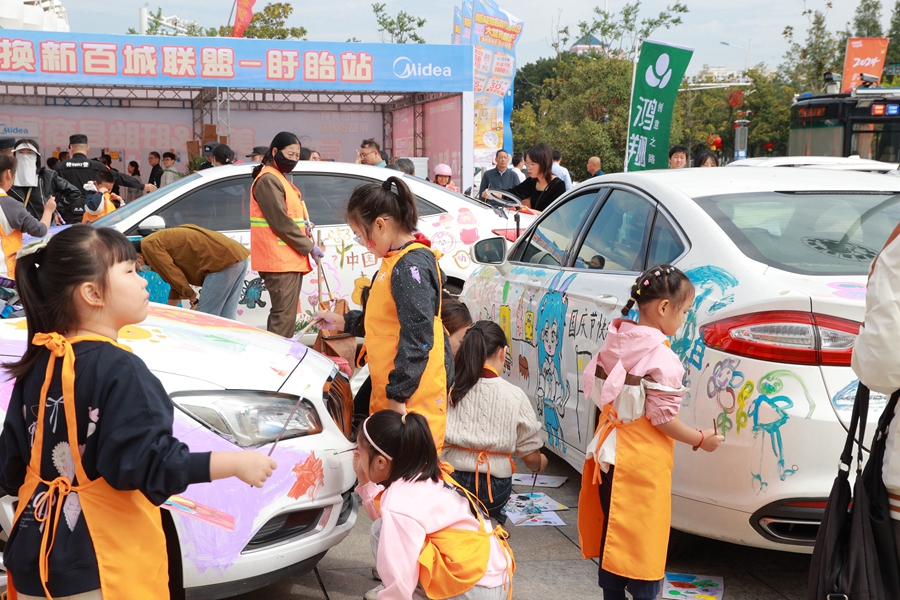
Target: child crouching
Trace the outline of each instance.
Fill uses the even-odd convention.
[[[499,600],[511,596],[511,576],[515,569],[512,553],[505,540],[506,534],[501,528],[492,530],[489,521],[478,509],[474,497],[442,474],[433,438],[425,417],[412,413],[404,415],[390,410],[383,410],[367,418],[360,427],[354,465],[360,483],[357,489],[367,513],[373,519],[372,542],[377,568],[384,587],[375,591],[377,600],[418,600],[428,598],[479,600]]]

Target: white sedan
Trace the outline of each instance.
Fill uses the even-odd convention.
[[[447,290],[457,294],[473,269],[469,249],[478,240],[498,234],[515,241],[517,233],[514,210],[488,206],[424,180],[387,169],[347,163],[301,161],[290,175],[294,185],[299,189],[326,254],[323,264],[326,279],[336,299],[346,299],[351,306],[360,304],[361,290],[378,269],[378,261],[373,254],[354,242],[352,232],[345,222],[345,210],[352,191],[363,183],[380,183],[390,176],[401,176],[417,197],[421,231],[431,240],[433,247],[443,253],[440,265],[447,278]],[[212,230],[221,232],[250,248],[249,209],[252,164],[239,164],[208,169],[187,176],[168,186],[128,204],[100,220],[94,225],[114,227],[129,236],[139,236],[156,229],[191,223]],[[253,271],[248,271],[238,308],[238,320],[264,328],[270,303],[261,278]],[[303,280],[300,304],[304,312],[315,312],[319,285],[315,270]],[[519,218],[522,232],[534,219],[527,210]]]
[[[352,399],[346,377],[338,371],[333,362],[300,343],[235,322],[179,308],[152,305],[146,321],[120,330],[119,341],[133,348],[164,385],[175,406],[174,434],[194,451],[232,451],[249,447],[267,454],[294,407],[298,407],[272,455],[279,466],[262,489],[253,488],[234,478],[192,485],[163,505],[163,521],[170,547],[170,573],[187,598],[220,599],[255,590],[284,577],[311,571],[327,551],[347,537],[356,521],[357,505],[352,489],[356,478],[352,465]],[[25,319],[0,320],[0,363],[20,357],[27,345]],[[11,528],[16,498],[0,497],[0,538]],[[4,418],[14,383],[4,372],[0,381],[0,418]],[[0,591],[5,585],[6,574],[0,569]]]
[[[900,181],[890,177],[809,169],[755,169],[717,168],[606,175],[581,184],[550,206],[500,261],[482,252],[482,245],[506,243],[499,239],[479,241],[472,252],[481,266],[467,282],[462,296],[476,319],[495,319],[506,331],[511,347],[504,376],[530,394],[543,420],[548,446],[580,471],[598,419],[598,409],[581,391],[581,372],[603,342],[610,320],[619,316],[637,274],[653,264],[671,262],[688,273],[697,294],[685,325],[670,342],[686,368],[684,402],[679,418],[694,428],[718,427],[727,437],[716,453],[692,452],[685,444],[677,444],[673,482],[673,526],[684,531],[742,544],[783,550],[810,551],[834,476],[858,382],[849,366],[852,347],[864,316],[867,269],[900,218]],[[539,394],[538,389],[545,376],[563,383]],[[886,398],[874,400],[870,420],[877,418]]]

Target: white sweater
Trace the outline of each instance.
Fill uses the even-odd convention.
[[[494,454],[489,455],[491,476],[501,478],[512,477],[512,470],[509,459],[505,455],[515,454],[521,457],[540,449],[543,445],[538,421],[533,407],[522,390],[501,378],[481,378],[460,402],[450,407],[447,416],[444,448],[440,458],[448,462],[457,470],[468,472],[487,472],[487,464],[477,464],[478,453],[483,450]],[[474,452],[450,447],[468,448]]]

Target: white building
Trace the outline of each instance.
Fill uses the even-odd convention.
[[[7,29],[18,29],[68,32],[70,30],[67,18],[67,12],[60,0],[0,0],[0,28]]]

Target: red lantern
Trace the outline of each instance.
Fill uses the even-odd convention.
[[[772,152],[774,148],[774,144],[772,142],[768,142],[764,144],[764,149],[768,152]]]

